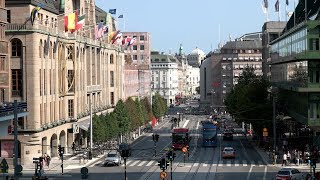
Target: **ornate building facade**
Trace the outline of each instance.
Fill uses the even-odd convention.
[[[6,37],[9,42],[10,72],[10,84],[8,89],[11,100],[26,101],[28,105],[28,113],[27,117],[19,119],[19,128],[20,154],[22,164],[32,162],[32,157],[38,157],[45,153],[57,157],[57,146],[61,145],[68,154],[74,141],[77,146],[87,147],[87,132],[89,128],[89,110],[91,105],[94,112],[98,113],[110,112],[119,99],[123,99],[123,78],[124,56],[120,46],[111,44],[105,39],[96,40],[94,34],[94,30],[96,19],[96,8],[94,0],[84,0],[74,1],[70,0],[60,1],[29,0],[18,3],[14,0],[7,0],[6,4],[10,21],[6,27]],[[83,28],[73,33],[64,32],[64,16],[76,11],[81,15],[85,14],[85,23]],[[34,7],[39,6],[40,2],[44,6],[38,13],[33,25],[29,21],[30,14]],[[0,140],[13,140],[13,135],[0,136]]]

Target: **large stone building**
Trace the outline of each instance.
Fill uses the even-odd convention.
[[[124,83],[125,99],[129,97],[150,97],[151,89],[151,85],[150,54],[150,34],[147,32],[123,32],[122,35],[124,39],[128,37],[136,39],[134,43],[128,47],[128,46],[124,45],[123,49],[125,54],[124,56],[126,61],[125,64],[125,71],[124,69],[125,74],[124,79],[125,79]]]
[[[320,8],[320,1],[299,1],[294,14],[287,23],[280,37],[270,43],[271,48],[270,53],[272,58],[268,65],[271,65],[271,80],[278,93],[277,112],[282,112],[286,120],[286,127],[285,132],[290,132],[296,134],[294,142],[298,140],[302,147],[307,144],[312,145],[320,145],[320,70],[320,31],[319,22],[320,16],[319,12]],[[309,13],[305,13],[307,5]]]
[[[3,102],[5,97],[5,88],[6,90],[9,86],[9,70],[8,51],[8,43],[5,37],[5,27],[7,23],[7,10],[5,7],[5,0],[0,0],[0,102]]]
[[[153,94],[157,92],[166,99],[167,103],[168,106],[176,103],[176,94],[177,96],[179,92],[178,85],[179,84],[178,77],[178,67],[179,63],[177,58],[175,56],[157,52],[152,50],[151,55],[151,70],[152,74],[151,78],[151,86],[152,92]]]
[[[110,44],[104,39],[95,40],[94,29],[96,20],[95,1],[82,0],[76,1],[68,0],[62,1],[28,0],[22,1],[6,0],[6,7],[8,11],[8,23],[6,27],[6,38],[9,42],[10,74],[10,84],[7,90],[8,94],[7,100],[27,101],[28,117],[19,119],[19,127],[20,155],[22,163],[31,163],[33,157],[38,157],[45,153],[57,157],[57,146],[60,145],[65,148],[65,152],[69,153],[73,142],[78,145],[83,147],[87,146],[87,133],[89,126],[89,110],[91,104],[94,113],[111,111],[116,102],[124,97],[123,88],[123,78],[124,56],[120,46]],[[73,33],[64,31],[64,18],[63,14],[67,15],[75,11],[81,15],[85,14],[85,24],[83,28]],[[43,7],[38,13],[33,25],[29,21],[30,12],[37,6],[41,3]],[[0,141],[13,139],[12,135],[0,135]],[[1,151],[5,150],[1,145]],[[10,152],[13,149],[5,149]]]
[[[255,74],[262,76],[262,58],[261,53],[262,49],[261,38],[261,33],[248,33],[237,39],[233,41],[230,41],[223,45],[221,49],[208,55],[202,64],[200,70],[200,85],[201,97],[200,101],[202,106],[209,108],[209,107],[217,111],[222,111],[224,108],[224,100],[235,84],[237,84],[239,77],[243,70],[247,66],[255,68]]]

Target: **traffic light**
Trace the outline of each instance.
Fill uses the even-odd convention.
[[[58,145],[58,152],[60,157],[62,157],[64,153],[64,150],[62,146],[60,145]]]
[[[165,163],[165,168],[167,169],[168,166],[169,168],[169,161],[166,160]]]
[[[159,138],[159,135],[157,134],[153,134],[152,137],[154,142],[158,142]]]
[[[167,166],[167,162],[166,162],[165,158],[162,158],[162,159],[158,161],[158,166],[159,166],[161,170],[165,170]]]
[[[121,151],[121,157],[125,158],[123,157],[129,157],[129,150],[128,149],[124,149],[122,150]]]
[[[167,154],[167,158],[171,161],[173,161],[175,159],[176,155],[171,149]]]
[[[156,134],[155,137],[157,143],[159,139],[159,134]]]

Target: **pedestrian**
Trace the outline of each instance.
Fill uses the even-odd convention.
[[[301,151],[298,151],[297,156],[296,160],[297,158],[297,164],[295,164],[299,166],[300,165]]]
[[[273,152],[273,165],[276,165],[277,161],[277,155],[274,149]]]
[[[287,153],[287,164],[289,164],[290,166],[291,160],[291,155],[289,151]]]
[[[46,163],[48,168],[49,168],[50,162],[51,161],[51,157],[50,156],[46,154]]]
[[[286,167],[287,161],[287,155],[284,151],[283,157],[282,166],[285,165]]]

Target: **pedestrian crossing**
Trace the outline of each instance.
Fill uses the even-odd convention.
[[[210,161],[200,162],[195,162],[193,163],[187,162],[188,166],[199,167],[197,166],[204,167],[216,166],[221,167],[240,167],[253,166],[262,167],[266,165],[261,161],[256,161],[250,160],[252,161],[242,160],[233,160],[223,159],[225,160],[218,161],[208,162]],[[158,164],[158,162],[154,160],[128,160],[126,164],[128,168],[129,167],[146,167],[157,166]],[[94,164],[88,167],[99,166],[103,166],[103,161],[101,161]],[[124,166],[124,163],[122,162],[121,166]],[[174,164],[177,164],[177,162],[174,162]]]

